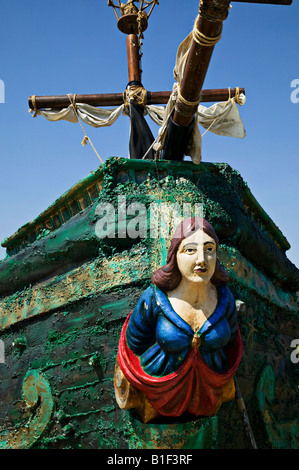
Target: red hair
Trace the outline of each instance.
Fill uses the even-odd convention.
[[[155,271],[154,272],[151,278],[152,283],[164,291],[171,291],[177,287],[181,281],[182,277],[178,268],[176,256],[180,243],[189,236],[199,229],[203,230],[208,235],[213,238],[216,243],[216,251],[218,256],[219,248],[219,240],[211,224],[202,218],[196,217],[189,217],[191,218],[184,219],[178,226],[173,236],[170,246],[168,250],[166,264]],[[218,258],[217,258],[215,270],[213,275],[211,281],[215,286],[227,283],[229,279],[227,272],[220,264]]]

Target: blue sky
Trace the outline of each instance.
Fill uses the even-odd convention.
[[[5,83],[5,103],[0,103],[0,168],[1,174],[0,197],[0,237],[1,241],[38,215],[74,184],[99,166],[100,162],[90,146],[82,147],[83,134],[79,125],[66,122],[51,123],[42,117],[34,119],[28,112],[27,96],[75,93],[107,93],[124,91],[127,83],[126,37],[116,28],[116,19],[106,0],[8,0],[0,0],[1,23],[0,34],[0,78]],[[255,197],[287,238],[292,247],[287,253],[290,260],[299,267],[298,175],[299,103],[291,102],[291,93],[297,91],[290,86],[293,80],[299,79],[299,56],[298,51],[299,29],[299,2],[295,0],[292,6],[260,5],[234,2],[224,26],[222,38],[215,48],[203,88],[245,87],[247,103],[239,109],[247,134],[243,140],[217,136],[208,132],[203,138],[202,160],[209,162],[226,162],[241,173]],[[198,10],[198,0],[160,0],[149,21],[149,26],[144,34],[142,83],[150,91],[171,90],[173,83],[173,69],[178,46],[191,30]],[[111,156],[128,157],[129,119],[121,116],[111,128],[95,129],[85,125],[87,133],[104,161]],[[151,128],[156,137],[158,128],[154,123]],[[5,256],[5,250],[0,247],[0,259]]]

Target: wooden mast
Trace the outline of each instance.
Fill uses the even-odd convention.
[[[195,25],[192,43],[180,88],[181,97],[179,96],[176,103],[173,118],[174,123],[181,126],[188,126],[192,122],[195,111],[196,112],[198,104],[201,99],[201,91],[215,45],[221,34],[223,22],[228,15],[230,0],[200,0],[199,13]],[[195,31],[199,32],[197,40]]]
[[[178,88],[179,91],[176,100],[173,114],[170,119],[161,158],[168,160],[183,160],[188,142],[189,142],[195,123],[195,115],[198,105],[201,100],[201,92],[214,48],[215,44],[220,40],[223,22],[227,18],[230,5],[230,0],[200,0],[198,15],[192,33],[193,37],[188,56],[181,81]]]
[[[139,43],[137,34],[128,34],[127,37],[127,54],[128,72],[128,76],[129,84],[133,82],[133,83],[137,83],[141,85],[141,76],[140,59],[139,48],[138,43]]]
[[[220,39],[223,21],[227,18],[231,0],[201,0],[199,6],[199,12],[193,32],[193,40],[187,61],[184,74],[180,84],[180,92],[177,98],[173,115],[171,119],[162,158],[180,160],[184,158],[184,147],[190,131],[199,102],[227,101],[229,96],[233,97],[240,93],[246,94],[244,88],[234,89],[202,90],[203,85],[215,44]],[[108,0],[108,6],[112,6],[118,21],[118,28],[127,35],[128,76],[129,80],[127,87],[135,84],[145,92],[141,82],[140,53],[140,39],[148,24],[148,19],[158,0],[142,1],[139,11],[132,0],[125,5],[118,0],[118,5],[114,5],[113,0]],[[74,96],[75,102],[97,106],[120,106],[125,100],[126,92],[125,93],[78,95]],[[69,95],[55,96],[39,96],[31,95],[28,100],[30,109],[34,111],[45,108],[61,109],[70,105]],[[166,104],[171,94],[168,90],[163,92],[146,92],[146,100],[141,104]],[[290,5],[293,0],[232,0],[239,2],[282,5]],[[179,132],[180,150],[177,145],[173,145],[176,156],[169,149],[169,137],[172,131]],[[145,12],[145,9],[152,6],[148,16]],[[116,11],[117,7],[122,15],[119,18]]]
[[[108,0],[108,5],[113,7],[117,20],[118,29],[122,32],[127,35],[127,52],[128,74],[128,85],[134,84],[142,86],[141,81],[142,71],[140,65],[139,36],[145,31],[148,25],[148,19],[155,5],[159,1],[153,1],[145,3],[139,12],[133,3],[128,2],[125,6],[118,1],[118,5],[114,5],[112,0]],[[75,101],[78,103],[83,103],[95,106],[120,106],[124,101],[124,93],[114,93],[112,94],[76,94]],[[70,102],[68,95],[48,96],[37,96],[33,95],[28,97],[29,109],[34,110],[47,108],[60,109],[69,106]],[[201,90],[201,102],[208,102],[227,101],[229,96],[234,97],[238,92],[245,94],[244,88],[240,88],[238,91],[234,88],[230,89],[223,89]],[[171,95],[170,91],[153,92],[147,91],[147,104],[167,104]],[[147,16],[144,9],[150,7],[152,8]],[[121,11],[121,16],[117,16],[117,9]]]

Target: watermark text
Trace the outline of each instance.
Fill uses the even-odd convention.
[[[148,208],[144,204],[137,202],[133,202],[127,205],[126,196],[118,196],[117,207],[110,203],[101,203],[96,207],[95,215],[99,217],[95,227],[95,232],[98,238],[129,238],[133,239],[140,238],[169,238],[174,231],[182,221],[192,217],[203,218],[203,203],[183,203],[181,207],[179,203],[151,203]],[[188,232],[188,225],[182,224],[183,235]]]
[[[299,361],[299,339],[296,339],[292,340],[290,347],[294,349],[291,354],[290,358],[292,363],[297,364]]]
[[[299,79],[293,79],[290,86],[295,89],[291,92],[290,98],[292,103],[297,104],[299,101]]]
[[[0,103],[5,103],[5,86],[4,81],[0,79]]]

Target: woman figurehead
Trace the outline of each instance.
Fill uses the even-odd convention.
[[[191,254],[193,240],[195,243],[196,234],[200,234],[202,239],[205,237],[207,244],[210,238],[214,241],[215,249],[215,262],[213,266],[213,272],[209,277],[209,279],[214,286],[216,286],[227,283],[229,279],[228,275],[224,268],[220,264],[218,259],[219,245],[219,240],[211,224],[203,218],[195,217],[191,217],[186,219],[185,219],[180,223],[175,231],[168,251],[166,264],[154,272],[151,279],[153,283],[161,289],[167,292],[174,290],[179,285],[182,280],[182,265],[180,265],[179,257],[182,250],[182,245],[185,240],[190,240],[189,248],[187,248]],[[206,238],[204,234],[208,235]]]
[[[116,397],[122,408],[136,408],[144,423],[159,416],[179,416],[185,412],[197,416],[211,416],[217,413],[221,403],[234,398],[233,376],[241,360],[242,348],[233,296],[226,285],[229,277],[218,261],[219,240],[213,228],[205,219],[193,217],[183,220],[176,229],[169,248],[166,264],[152,274],[152,285],[144,291],[134,309],[127,318],[122,330],[119,344],[116,371],[120,368],[129,385],[143,393],[146,399],[133,405],[128,398],[125,405],[119,398],[120,380],[115,380]]]

